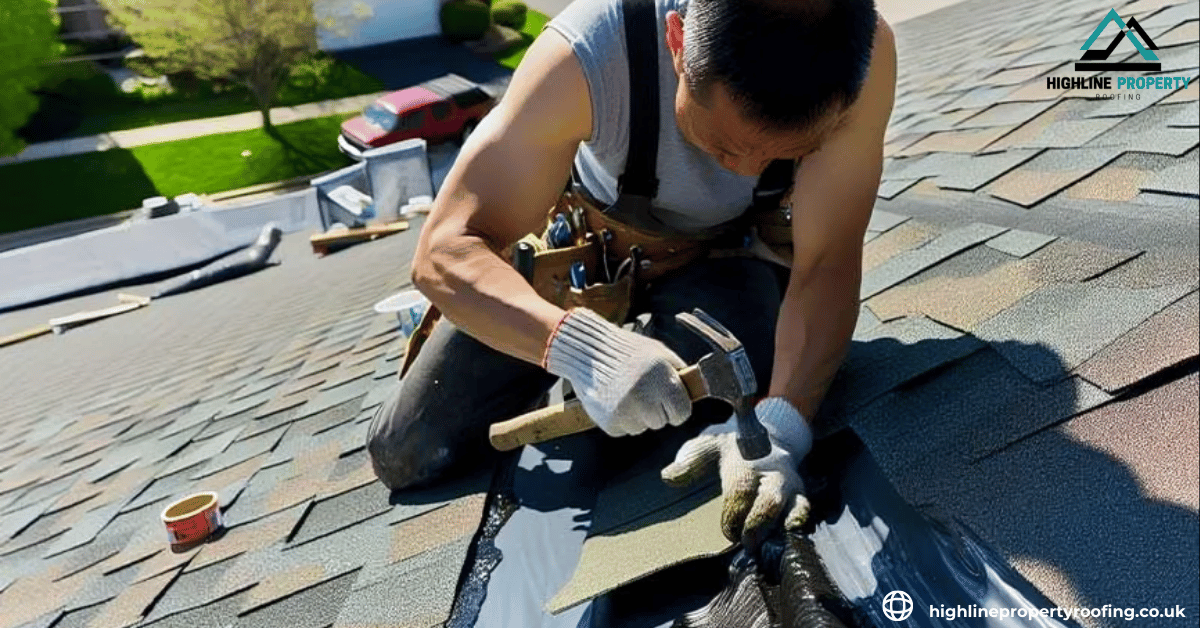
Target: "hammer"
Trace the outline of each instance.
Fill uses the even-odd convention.
[[[758,387],[743,345],[725,327],[699,308],[690,313],[677,313],[676,320],[706,341],[714,349],[695,364],[679,370],[678,374],[693,401],[705,398],[718,398],[731,405],[737,418],[737,444],[742,455],[747,461],[762,458],[770,452],[771,446],[768,434],[757,418],[751,400]],[[595,426],[577,398],[569,401],[525,414],[510,420],[493,424],[489,431],[490,441],[496,449],[504,451],[585,431]]]

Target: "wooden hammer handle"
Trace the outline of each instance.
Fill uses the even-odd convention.
[[[594,428],[595,424],[585,411],[581,403],[577,398],[563,403],[557,404],[519,416],[513,419],[493,424],[489,430],[490,443],[499,451],[508,451],[530,444],[538,443],[581,432]],[[707,387],[697,366],[689,366],[677,372],[693,401],[707,396]]]

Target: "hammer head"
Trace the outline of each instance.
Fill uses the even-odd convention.
[[[731,404],[737,418],[738,432],[737,441],[742,457],[749,461],[762,458],[770,452],[771,446],[768,433],[758,420],[751,401],[757,390],[757,383],[750,363],[741,342],[721,324],[698,308],[691,313],[676,313],[677,321],[701,337],[713,348],[713,352],[703,357],[696,365],[705,381],[709,396],[722,399]]]

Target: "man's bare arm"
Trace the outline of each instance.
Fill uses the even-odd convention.
[[[784,396],[811,422],[845,354],[857,317],[861,282],[862,240],[874,203],[882,171],[884,135],[893,104],[896,75],[896,58],[893,34],[883,19],[879,20],[871,64],[864,87],[844,126],[816,152],[805,157],[797,173],[792,200],[795,251],[792,272],[779,317],[770,396]]]
[[[541,298],[500,252],[527,233],[541,231],[546,215],[565,185],[578,144],[591,135],[591,115],[588,85],[568,43],[554,31],[545,31],[529,49],[500,104],[481,123],[465,145],[441,188],[419,239],[412,269],[413,283],[460,329],[495,349],[529,362],[540,363],[548,337],[566,312]]]

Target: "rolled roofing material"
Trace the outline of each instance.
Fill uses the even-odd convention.
[[[256,241],[249,247],[243,251],[227,255],[214,262],[180,277],[165,282],[155,294],[153,298],[159,298],[188,291],[248,274],[265,268],[271,256],[281,240],[282,232],[275,223],[269,223],[263,227]]]
[[[231,208],[208,209],[123,224],[41,244],[0,252],[0,311],[11,309],[201,264],[254,243],[265,223],[274,222],[286,233],[320,226],[314,189],[305,190]]]

